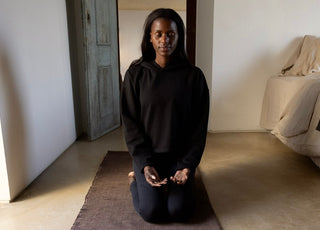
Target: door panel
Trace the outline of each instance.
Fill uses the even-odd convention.
[[[108,0],[96,0],[95,12],[96,16],[97,40],[97,45],[110,45],[110,31],[111,33],[110,26],[110,18],[109,20],[110,13],[106,11],[110,11],[109,2]],[[109,9],[107,10],[101,10],[99,9]]]
[[[98,80],[99,90],[98,94],[99,98],[99,107],[100,111],[99,112],[102,117],[105,117],[110,115],[114,112],[113,91],[113,84],[112,71],[110,66],[105,66],[107,67],[100,67],[98,71]]]
[[[83,0],[83,20],[85,48],[85,67],[87,86],[88,127],[87,131],[89,139],[93,140],[120,126],[119,90],[119,74],[117,24],[117,13],[116,0]]]

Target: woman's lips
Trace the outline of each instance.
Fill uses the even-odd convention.
[[[163,46],[158,48],[163,51],[167,51],[172,47],[168,46]]]

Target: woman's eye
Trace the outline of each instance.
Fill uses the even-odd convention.
[[[174,32],[170,32],[166,35],[169,37],[174,37],[175,35],[175,33]]]
[[[162,36],[161,33],[155,33],[155,37],[160,38]]]

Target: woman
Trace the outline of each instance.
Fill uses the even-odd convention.
[[[184,24],[179,15],[173,9],[156,9],[146,19],[143,38],[141,46],[142,56],[139,60],[133,62],[126,73],[123,85],[121,103],[126,142],[130,153],[133,159],[133,166],[134,172],[129,173],[129,177],[134,178],[130,186],[135,210],[148,222],[175,221],[185,221],[190,217],[194,208],[194,195],[193,186],[195,170],[199,163],[205,146],[209,106],[209,98],[208,89],[204,75],[200,69],[190,64],[185,52]]]

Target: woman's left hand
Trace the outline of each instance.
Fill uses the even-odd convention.
[[[184,185],[186,182],[188,178],[190,171],[190,169],[186,168],[182,169],[184,170],[177,170],[174,176],[171,176],[170,179],[171,180],[175,183],[179,185]]]

